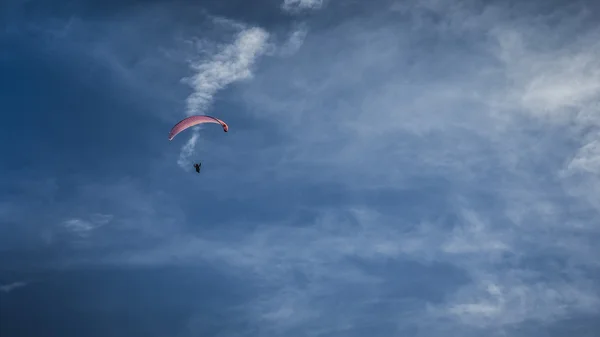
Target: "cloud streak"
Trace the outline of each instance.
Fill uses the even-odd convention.
[[[243,30],[237,35],[235,41],[231,44],[226,46],[208,61],[192,62],[192,69],[196,74],[184,80],[193,87],[193,92],[187,99],[186,116],[204,114],[211,104],[216,93],[231,83],[252,78],[252,67],[256,59],[265,52],[269,35],[265,30],[256,27]],[[181,151],[178,164],[184,168],[189,166],[189,158],[193,154],[199,136],[196,129]]]
[[[26,287],[24,286],[28,285],[28,282],[20,281],[19,282],[15,282],[8,284],[0,285],[0,291],[5,293],[9,293],[19,288]]]
[[[309,10],[320,9],[323,5],[323,0],[285,0],[280,7],[285,11],[295,13],[304,10]]]

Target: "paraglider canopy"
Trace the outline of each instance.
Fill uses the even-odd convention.
[[[214,117],[202,115],[198,115],[196,116],[191,116],[184,119],[177,123],[171,130],[169,134],[169,140],[171,140],[178,134],[186,129],[199,124],[207,123],[211,123],[220,124],[223,128],[224,132],[228,132],[228,125],[221,120]]]

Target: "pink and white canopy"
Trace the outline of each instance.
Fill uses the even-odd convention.
[[[186,129],[199,124],[206,123],[211,123],[220,124],[223,128],[224,132],[228,132],[228,125],[221,120],[214,117],[203,115],[194,116],[188,117],[182,120],[175,125],[171,130],[169,134],[169,140],[171,140],[179,133]]]

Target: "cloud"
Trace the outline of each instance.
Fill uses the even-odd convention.
[[[90,216],[90,220],[84,220],[79,218],[75,218],[64,221],[64,227],[69,231],[73,233],[82,238],[86,238],[90,236],[92,232],[101,227],[109,223],[113,218],[113,216],[109,214],[93,214]]]
[[[249,283],[257,282],[264,290],[260,297],[240,308],[240,315],[272,333],[306,332],[356,330],[372,324],[365,321],[371,306],[385,306],[389,309],[376,315],[396,315],[405,319],[404,323],[396,322],[397,328],[401,330],[422,322],[446,325],[447,331],[453,331],[461,326],[500,329],[532,320],[549,323],[575,313],[596,313],[600,307],[600,298],[592,280],[574,270],[568,272],[566,278],[547,278],[533,263],[516,267],[506,264],[511,260],[518,261],[534,257],[537,250],[547,250],[550,242],[543,239],[533,241],[510,233],[516,228],[502,228],[485,222],[475,210],[462,209],[458,223],[450,233],[444,229],[444,222],[414,224],[364,207],[341,210],[324,209],[312,223],[281,223],[259,226],[250,232],[234,229],[229,234],[222,230],[193,237],[177,238],[158,250],[140,251],[126,256],[118,255],[119,263],[138,265],[193,265],[209,263],[242,278]],[[442,282],[430,268],[463,271],[464,276]],[[442,301],[436,295],[453,289],[448,298]],[[558,265],[546,272],[560,273],[562,266]],[[389,271],[368,266],[383,263]],[[344,307],[331,312],[338,302],[344,303]],[[442,323],[450,318],[456,318],[455,324]],[[373,321],[382,323],[382,316]],[[577,263],[588,263],[592,261],[584,260]]]
[[[557,172],[565,189],[570,195],[584,200],[600,211],[600,195],[595,190],[600,184],[598,167],[597,163],[600,159],[596,144],[600,141],[600,107],[597,103],[600,98],[600,45],[598,38],[600,31],[599,27],[584,28],[582,24],[564,19],[566,30],[574,35],[568,39],[567,32],[554,36],[548,34],[554,28],[544,22],[533,25],[521,23],[511,27],[502,26],[495,29],[492,34],[498,42],[498,58],[504,64],[507,77],[513,85],[502,99],[537,120],[549,123],[554,127],[562,128],[576,148],[562,158],[562,166]],[[588,19],[586,11],[581,11],[575,16],[584,23]]]
[[[575,155],[572,160],[570,160],[565,168],[566,172],[574,173],[581,172],[585,173],[596,174],[600,173],[600,140],[593,140],[588,143],[584,145],[579,149]]]
[[[497,283],[490,280],[481,280],[473,286],[463,289],[454,295],[453,304],[445,308],[447,312],[455,316],[464,324],[480,327],[501,327],[519,324],[530,320],[534,320],[548,324],[574,314],[596,314],[599,307],[599,297],[589,295],[595,292],[594,285],[588,282],[576,283],[572,280],[560,282],[542,282],[530,283],[531,276],[525,272],[521,275],[514,271],[510,271]],[[494,279],[497,275],[486,275]]]
[[[301,47],[308,33],[308,29],[306,24],[302,24],[297,26],[289,36],[288,40],[278,49],[278,54],[282,56],[290,56],[296,53]]]
[[[513,28],[498,28],[492,32],[498,42],[499,59],[505,64],[508,77],[516,84],[509,93],[510,102],[520,103],[527,111],[537,116],[551,118],[558,121],[562,121],[566,118],[572,119],[587,105],[597,99],[600,93],[600,64],[596,57],[600,52],[600,46],[596,40],[597,32],[592,32],[579,37],[558,50],[546,50],[542,51],[532,50],[532,37],[526,37],[527,31],[523,32]],[[542,31],[550,30],[550,27],[544,27]]]
[[[0,291],[7,293],[9,293],[17,289],[25,286],[28,285],[28,282],[18,281],[20,282],[14,282],[9,284],[1,285],[0,286]]]
[[[265,65],[255,77],[255,86],[239,89],[255,118],[271,122],[287,141],[271,150],[277,167],[262,171],[264,179],[344,186],[344,193],[366,195],[349,199],[364,202],[381,190],[413,191],[413,195],[395,201],[398,206],[422,193],[431,200],[444,200],[429,207],[430,213],[407,222],[401,210],[365,221],[365,232],[338,219],[326,221],[339,231],[323,225],[280,225],[281,230],[260,228],[248,240],[236,241],[231,249],[214,247],[210,254],[280,285],[280,290],[247,310],[264,314],[266,326],[288,324],[285,331],[327,325],[318,318],[320,309],[335,306],[322,300],[326,296],[342,300],[344,286],[369,274],[346,263],[352,257],[372,258],[371,262],[388,259],[439,262],[462,270],[471,281],[448,292],[445,300],[422,308],[397,308],[397,314],[410,313],[412,320],[431,321],[453,331],[475,328],[500,332],[532,322],[550,325],[574,315],[598,315],[600,290],[591,270],[597,271],[597,249],[591,238],[600,238],[595,222],[600,204],[596,166],[599,80],[598,26],[578,26],[575,19],[560,18],[562,30],[550,22],[559,14],[532,17],[530,13],[492,5],[476,9],[465,4],[454,11],[439,2],[420,2],[421,7],[407,8],[402,20],[382,20],[367,30],[362,20],[346,21],[303,42],[304,54],[291,61]],[[294,271],[314,276],[308,286],[292,276]],[[371,294],[353,297],[352,304],[380,297]],[[340,323],[340,327],[360,318],[358,310]],[[439,21],[431,19],[433,14],[446,13]],[[439,214],[439,222],[426,218]],[[336,320],[328,314],[329,327]],[[364,287],[374,286],[365,279]]]
[[[285,0],[281,6],[284,11],[293,12],[297,12],[303,10],[316,9],[320,9],[323,5],[323,0]]]
[[[190,115],[196,114],[206,109],[212,101],[213,97],[216,92],[232,82],[247,79],[251,77],[251,68],[255,60],[263,51],[269,34],[261,28],[250,28],[239,33],[234,43],[225,47],[208,62],[193,62],[192,67],[197,73],[193,76],[185,80],[192,85],[194,92],[188,97],[186,113]]]
[[[234,82],[251,78],[252,74],[252,67],[257,57],[264,53],[269,35],[264,29],[254,27],[241,31],[231,45],[226,46],[208,61],[192,62],[192,68],[197,74],[184,80],[193,87],[193,92],[187,99],[186,115],[190,116],[197,114],[203,114],[212,102],[214,95],[229,84]],[[182,149],[178,163],[182,167],[189,167],[189,158],[194,152],[198,136],[196,131]]]
[[[187,142],[182,148],[177,162],[183,169],[191,170],[191,167],[189,159],[194,153],[195,148],[199,135],[198,128],[194,127],[192,130],[192,134],[190,138]]]
[[[194,265],[210,263],[226,272],[242,277],[247,284],[257,282],[265,290],[257,300],[241,306],[239,314],[265,330],[275,333],[285,333],[297,329],[320,329],[327,327],[333,330],[341,326],[351,324],[361,325],[362,301],[367,308],[370,297],[388,288],[382,275],[369,275],[357,264],[352,263],[351,259],[364,259],[371,261],[388,258],[395,259],[417,249],[426,249],[425,243],[409,242],[403,245],[402,230],[381,224],[380,215],[362,209],[350,209],[345,211],[324,210],[313,223],[280,223],[261,226],[250,232],[233,228],[228,236],[222,231],[205,233],[204,237],[180,237],[158,250],[142,251],[127,255],[115,256],[113,262],[137,265],[175,264]],[[336,314],[329,310],[339,296],[353,296],[346,309],[339,308]]]
[[[598,124],[597,87],[599,31],[596,26],[578,26],[581,17],[566,18],[555,13],[545,16],[502,5],[472,6],[470,2],[408,1],[368,18],[350,19],[326,27],[302,42],[302,51],[291,58],[272,58],[252,70],[256,58],[266,51],[268,34],[259,29],[244,30],[235,41],[196,66],[197,74],[188,81],[200,93],[190,97],[187,111],[203,112],[211,105],[215,94],[230,83],[252,77],[253,85],[233,88],[250,120],[268,123],[268,129],[252,130],[233,140],[236,146],[218,145],[216,153],[227,160],[227,167],[213,174],[217,183],[203,182],[201,193],[185,180],[175,180],[177,197],[160,194],[169,187],[129,183],[87,185],[81,195],[94,194],[93,202],[112,200],[113,225],[102,228],[115,234],[103,247],[111,247],[100,254],[72,258],[83,264],[209,266],[240,281],[238,290],[250,293],[233,311],[247,329],[271,335],[335,335],[498,336],[529,336],[522,328],[532,325],[549,329],[571,317],[600,315],[600,289],[597,281],[600,198],[597,172]],[[88,228],[85,217],[69,218],[73,228]],[[217,218],[208,218],[215,199],[223,200]],[[193,145],[185,145],[179,163],[183,166],[187,151],[193,151]],[[252,212],[271,215],[270,219],[252,219]],[[199,133],[193,130],[189,144],[195,144]],[[162,182],[164,170],[153,176]],[[195,202],[208,195],[200,207]]]
[[[76,233],[82,236],[87,236],[91,230],[93,230],[95,227],[92,223],[78,219],[73,219],[65,221],[64,225],[67,229]]]

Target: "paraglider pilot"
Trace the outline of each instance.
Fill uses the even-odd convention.
[[[195,163],[194,165],[196,172],[200,173],[198,172],[200,172],[201,164]]]

